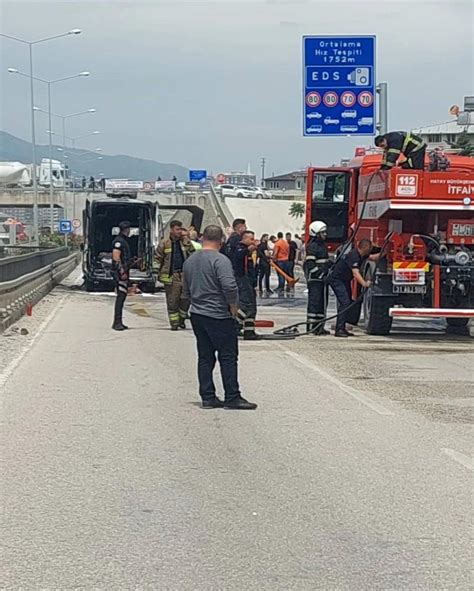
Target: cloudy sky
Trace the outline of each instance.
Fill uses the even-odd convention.
[[[35,75],[52,80],[88,69],[92,75],[53,86],[53,111],[64,115],[94,107],[98,113],[69,120],[68,133],[72,138],[98,129],[102,135],[83,140],[82,148],[102,147],[105,153],[131,155],[215,171],[246,169],[248,163],[257,172],[261,156],[267,157],[267,173],[281,173],[310,163],[330,164],[353,154],[354,146],[368,144],[365,138],[302,138],[301,39],[303,35],[334,34],[377,34],[378,81],[389,82],[389,124],[392,129],[403,129],[449,120],[448,108],[473,92],[473,4],[471,0],[408,1],[380,0],[372,1],[250,0],[94,1],[26,2],[19,0],[0,2],[2,32],[32,41],[79,27],[84,33],[35,46]],[[7,40],[1,40],[1,128],[20,137],[30,139],[28,80],[5,72],[8,67],[28,71],[27,47]],[[47,144],[47,116],[37,115],[38,142]],[[47,108],[45,85],[36,84],[36,104]]]

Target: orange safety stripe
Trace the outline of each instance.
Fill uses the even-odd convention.
[[[393,269],[414,269],[428,271],[429,269],[429,263],[425,262],[416,262],[404,261],[400,261],[398,262],[394,262],[393,265]]]

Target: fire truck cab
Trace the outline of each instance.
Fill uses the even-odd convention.
[[[364,267],[365,278],[372,280],[372,286],[365,292],[362,304],[365,330],[370,334],[389,334],[394,317],[445,317],[449,326],[466,326],[470,318],[474,317],[474,159],[455,155],[450,157],[450,166],[447,171],[439,172],[403,169],[397,166],[389,171],[380,171],[381,153],[374,153],[354,158],[347,167],[309,168],[307,182],[306,226],[317,219],[327,222],[329,247],[332,252],[352,239],[356,242],[367,237],[374,243],[374,252],[383,251],[379,263],[367,262]]]

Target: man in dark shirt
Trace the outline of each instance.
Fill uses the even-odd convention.
[[[288,232],[285,237],[289,245],[288,264],[288,275],[293,278],[294,276],[294,272],[296,260],[298,249],[296,242],[292,238],[292,234]],[[287,290],[294,289],[294,285],[292,286],[287,285]]]
[[[341,256],[335,265],[329,281],[333,291],[337,299],[337,308],[338,314],[336,324],[335,337],[346,337],[354,335],[346,330],[347,308],[352,304],[351,287],[352,279],[356,280],[358,284],[365,288],[370,287],[371,282],[364,279],[361,274],[360,269],[364,260],[369,258],[372,248],[372,242],[367,239],[361,239],[356,248],[352,249],[349,253]],[[380,255],[373,255],[377,257]]]
[[[255,332],[255,323],[257,311],[256,291],[257,281],[256,253],[255,236],[254,232],[246,230],[242,235],[234,253],[233,266],[239,291],[239,314],[238,316],[243,328],[243,334],[244,340],[255,340],[259,337]]]
[[[122,221],[119,225],[120,234],[114,238],[112,245],[112,272],[115,282],[117,295],[115,303],[114,314],[114,319],[112,328],[117,331],[122,331],[128,328],[122,321],[123,309],[128,292],[129,272],[129,265],[131,261],[131,252],[128,239],[130,232],[130,222],[126,221]]]
[[[235,251],[241,239],[242,234],[247,230],[246,221],[242,218],[238,218],[234,220],[232,225],[233,229],[232,233],[223,247],[222,246],[221,252],[229,258],[233,265]]]
[[[269,234],[263,234],[260,240],[260,242],[257,248],[258,268],[258,286],[260,295],[263,295],[263,284],[265,281],[265,293],[267,296],[273,293],[270,287],[270,281],[271,273],[269,243],[268,245],[269,238]]]
[[[219,226],[211,225],[205,228],[203,236],[203,247],[185,262],[183,269],[183,290],[185,295],[191,302],[190,310],[192,327],[197,340],[199,391],[202,401],[202,408],[209,409],[223,407],[230,409],[245,410],[253,410],[258,406],[244,399],[241,395],[238,379],[238,342],[235,321],[238,311],[238,290],[231,263],[228,258],[219,252],[223,238],[223,231]],[[225,398],[222,402],[216,395],[216,389],[213,380],[213,372],[216,361],[216,353],[219,361],[225,394]]]

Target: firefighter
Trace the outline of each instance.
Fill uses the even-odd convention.
[[[407,159],[401,163],[401,168],[408,169],[423,170],[426,148],[426,143],[418,136],[409,132],[397,131],[399,132],[390,132],[376,137],[374,141],[376,146],[384,149],[383,159],[382,163],[381,170],[389,170],[396,165],[398,158],[402,153]]]
[[[191,242],[184,232],[182,223],[178,220],[173,220],[170,224],[170,234],[169,238],[161,241],[156,250],[155,255],[159,270],[158,279],[164,284],[165,288],[168,315],[170,326],[172,331],[176,331],[180,328],[185,329],[186,327],[185,321],[187,317],[189,302],[183,295],[182,288],[182,273],[185,260],[194,252],[194,248]]]
[[[325,222],[321,221],[313,221],[309,227],[310,240],[307,245],[304,269],[308,287],[307,326],[307,331],[313,331],[312,334],[320,336],[331,334],[324,327],[326,315],[326,310],[328,295],[328,288],[325,281],[327,277],[331,263],[326,243],[327,235],[327,226]]]
[[[340,256],[336,262],[332,271],[329,283],[337,299],[337,319],[336,324],[335,337],[344,337],[355,336],[346,329],[347,314],[353,303],[351,285],[354,278],[360,286],[366,289],[370,287],[371,281],[364,279],[361,273],[362,262],[367,259],[377,261],[380,257],[380,253],[371,255],[372,247],[372,242],[367,239],[362,239],[358,243],[351,251]]]
[[[244,218],[238,218],[233,221],[232,226],[233,230],[226,242],[221,249],[221,253],[226,255],[231,261],[234,265],[234,257],[236,249],[240,241],[243,234],[247,229],[246,222]]]
[[[260,337],[255,333],[255,325],[257,310],[256,288],[257,284],[257,269],[255,257],[257,247],[255,243],[255,233],[246,229],[241,236],[240,240],[235,249],[233,261],[233,266],[239,292],[239,304],[238,319],[243,329],[243,334],[244,340],[256,340]]]
[[[120,234],[114,238],[112,245],[112,272],[115,282],[116,291],[117,295],[114,310],[114,319],[112,329],[118,331],[122,331],[128,328],[122,321],[123,309],[128,292],[129,272],[129,266],[132,260],[129,242],[130,229],[131,225],[129,221],[122,221],[119,225]]]

